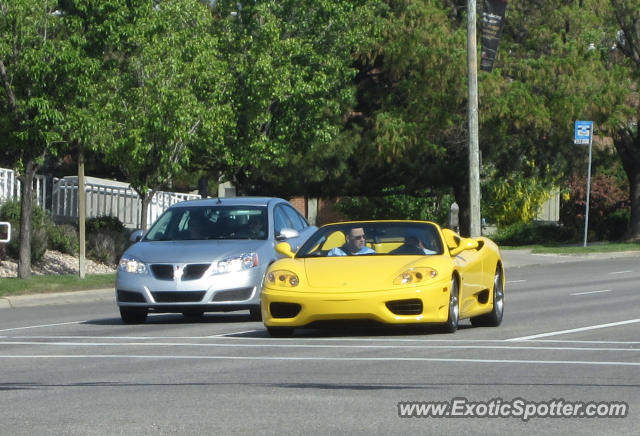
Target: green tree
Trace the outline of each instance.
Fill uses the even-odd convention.
[[[33,181],[36,173],[47,155],[56,155],[68,146],[63,134],[68,128],[69,120],[66,116],[66,96],[77,84],[77,78],[82,76],[83,66],[78,60],[78,52],[71,42],[70,33],[61,17],[61,13],[54,1],[25,0],[20,2],[12,1],[0,1],[0,79],[3,83],[0,101],[0,133],[6,160],[10,161],[18,172],[21,185],[20,245],[18,273],[19,278],[28,278],[31,274],[31,243],[33,199]]]
[[[344,157],[350,154],[349,144],[338,139],[353,98],[352,81],[356,71],[350,65],[355,42],[360,36],[357,23],[363,1],[290,0],[286,1],[269,0],[257,2],[216,1],[212,7],[218,32],[224,40],[222,45],[233,81],[230,90],[234,114],[233,123],[226,132],[222,148],[201,148],[197,151],[199,159],[192,163],[199,168],[208,168],[213,178],[233,181],[241,193],[276,193],[283,195],[317,192],[345,168]]]
[[[157,190],[170,183],[173,176],[189,162],[192,146],[219,151],[231,112],[229,93],[231,78],[219,52],[211,14],[207,6],[195,0],[185,1],[166,0],[161,2],[147,1],[134,3],[122,2],[120,11],[113,14],[127,14],[114,30],[107,29],[111,20],[104,20],[105,32],[110,32],[110,44],[107,48],[112,58],[106,62],[108,74],[106,78],[105,111],[110,115],[113,142],[102,147],[107,159],[121,168],[127,179],[142,198],[141,224],[146,229],[148,206]]]

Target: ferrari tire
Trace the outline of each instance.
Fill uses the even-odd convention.
[[[145,322],[147,318],[148,314],[148,310],[145,308],[134,308],[120,307],[120,313],[122,321],[126,324],[141,324]]]
[[[444,330],[448,333],[453,333],[457,330],[459,321],[459,287],[457,279],[454,277],[451,281],[449,304],[448,315],[448,319],[444,326]]]
[[[472,325],[477,326],[483,326],[496,327],[500,325],[503,319],[504,305],[504,288],[501,267],[497,267],[494,277],[493,286],[493,304],[492,311],[486,314],[471,318]]]
[[[289,337],[293,336],[294,328],[286,327],[267,327],[267,330],[272,337]]]

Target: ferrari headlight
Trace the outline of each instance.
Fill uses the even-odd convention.
[[[425,267],[420,267],[416,268],[411,268],[403,272],[394,280],[393,284],[397,285],[401,285],[419,283],[423,281],[435,278],[437,275],[437,271],[433,269]]]
[[[286,270],[277,270],[267,273],[266,280],[269,285],[283,287],[295,287],[299,284],[299,280],[298,276],[294,273],[290,271]]]
[[[254,252],[250,253],[244,253],[238,256],[235,256],[223,259],[217,262],[215,272],[220,273],[237,272],[250,269],[258,266],[258,254]]]
[[[133,257],[127,256],[123,256],[120,260],[118,266],[118,270],[120,271],[139,274],[147,274],[147,269],[146,264],[137,259]]]

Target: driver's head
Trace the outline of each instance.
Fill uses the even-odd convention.
[[[364,247],[365,243],[365,233],[363,227],[351,228],[346,235],[346,241],[348,249],[352,252],[356,252],[360,250]]]

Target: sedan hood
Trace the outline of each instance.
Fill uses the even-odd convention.
[[[243,240],[209,240],[207,241],[165,241],[139,242],[128,249],[124,254],[134,257],[143,262],[148,263],[206,263],[232,256],[236,256],[242,253],[255,252],[261,251],[263,247],[267,246],[271,243],[267,241]]]
[[[324,290],[335,289],[344,292],[354,291],[359,292],[366,290],[388,289],[392,282],[399,274],[412,267],[419,266],[431,266],[442,265],[441,256],[431,256],[427,258],[423,256],[353,256],[341,257],[311,258],[304,259],[304,267],[309,286],[313,288],[320,288]]]

